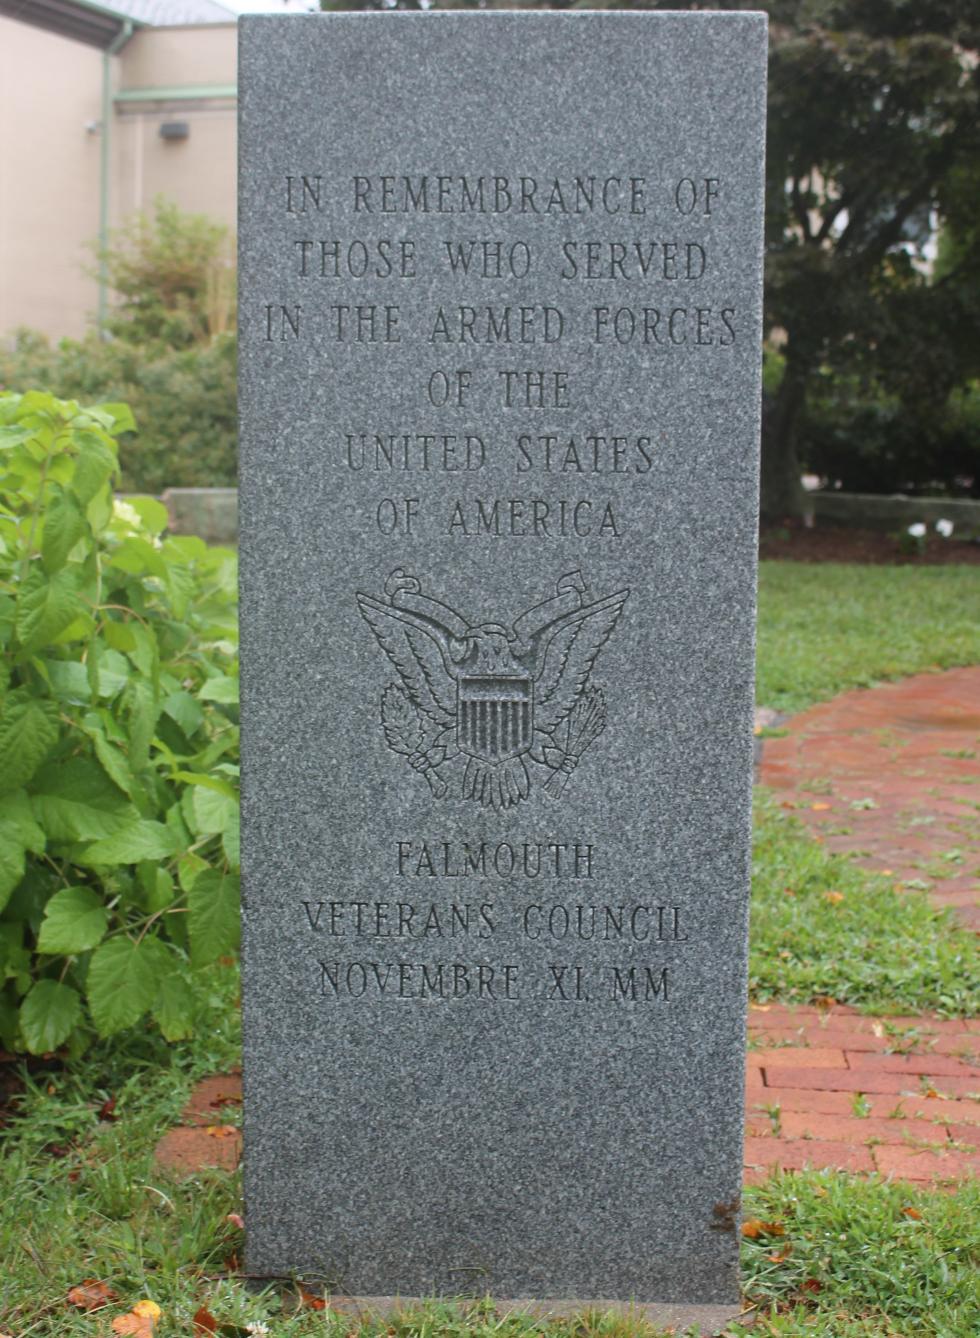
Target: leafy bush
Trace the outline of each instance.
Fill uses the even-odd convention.
[[[126,433],[119,445],[122,490],[158,493],[171,486],[230,486],[236,483],[237,459],[236,382],[237,348],[234,334],[218,335],[208,343],[173,351],[144,348],[118,340],[103,342],[95,333],[80,341],[64,340],[53,348],[42,334],[25,330],[16,333],[11,351],[0,351],[0,386],[23,392],[47,388],[60,397],[90,401],[127,402],[138,425],[140,434]]]
[[[112,236],[110,244],[98,255],[116,299],[107,317],[106,328],[113,336],[146,349],[157,344],[161,350],[189,348],[233,328],[235,305],[235,272],[229,229],[201,214],[183,214],[176,205],[158,196],[152,215],[136,212]]]
[[[235,949],[238,935],[237,682],[234,554],[191,538],[162,538],[166,510],[151,498],[116,503],[117,436],[134,426],[125,404],[85,409],[42,392],[0,395],[0,1043],[39,1054],[63,1045],[80,1052],[94,1031],[105,1037],[135,1024],[148,1013],[171,1041],[191,1034],[199,1007],[201,968]]]

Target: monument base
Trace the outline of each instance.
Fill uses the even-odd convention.
[[[640,1303],[605,1299],[556,1299],[540,1301],[528,1298],[500,1299],[492,1298],[495,1311],[502,1316],[518,1313],[529,1314],[539,1318],[568,1318],[589,1311],[611,1311],[681,1333],[692,1330],[706,1338],[713,1338],[737,1318],[746,1319],[752,1311],[742,1309],[739,1304]],[[330,1296],[329,1305],[333,1311],[361,1315],[372,1312],[386,1315],[414,1308],[434,1299],[473,1304],[474,1298],[434,1298],[383,1296]]]

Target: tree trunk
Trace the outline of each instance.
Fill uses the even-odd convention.
[[[801,468],[796,448],[797,429],[806,399],[807,368],[787,356],[784,375],[774,401],[763,414],[761,477],[761,510],[764,520],[775,521],[801,517],[804,513],[806,495],[801,482]]]

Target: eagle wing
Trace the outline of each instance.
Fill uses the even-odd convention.
[[[614,629],[630,590],[624,589],[596,603],[567,615],[560,620],[547,647],[542,668],[536,681],[535,725],[547,732],[552,732],[571,710],[588,680],[597,656]]]
[[[455,679],[446,662],[443,648],[424,623],[408,610],[398,609],[359,592],[356,598],[362,615],[397,672],[411,700],[438,726],[445,727],[455,721],[456,707]]]

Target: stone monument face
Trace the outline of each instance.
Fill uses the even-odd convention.
[[[340,1292],[374,1296],[486,1293],[502,1298],[731,1304],[737,1296],[737,1219],[741,1177],[761,305],[765,28],[763,15],[498,12],[245,18],[241,24],[240,350],[246,1206],[250,1272],[314,1276]]]

